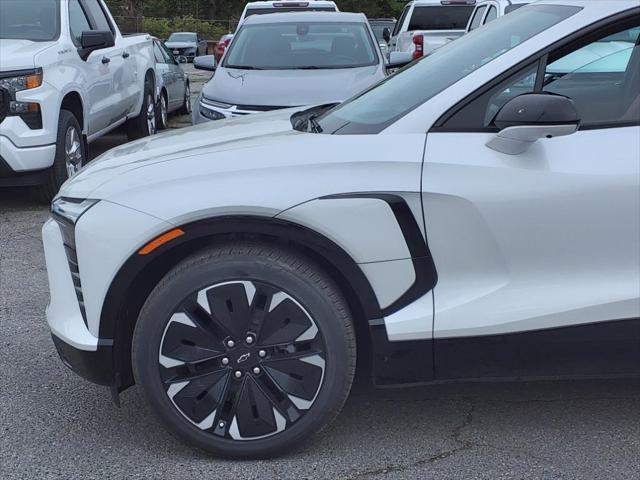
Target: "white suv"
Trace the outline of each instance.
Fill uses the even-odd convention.
[[[42,231],[52,297],[46,316],[62,360],[79,374],[119,392],[137,382],[155,412],[173,432],[197,447],[230,457],[266,456],[287,450],[336,417],[349,393],[358,355],[379,386],[481,379],[640,376],[640,9],[636,0],[606,1],[555,0],[528,5],[448,45],[347,102],[325,111],[292,109],[210,123],[126,145],[105,154],[65,184]],[[583,65],[568,69],[564,57],[590,43],[612,54],[583,57]]]

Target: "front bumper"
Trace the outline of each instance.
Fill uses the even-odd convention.
[[[50,302],[46,311],[47,321],[51,331],[54,343],[63,362],[76,373],[93,382],[103,385],[114,385],[113,364],[113,342],[109,339],[101,339],[94,336],[88,329],[82,314],[75,290],[72,276],[60,229],[57,223],[50,219],[45,224],[43,228],[43,241],[49,281],[50,295]]]
[[[87,380],[98,385],[113,386],[115,385],[113,370],[113,349],[111,345],[100,345],[96,351],[86,351],[74,347],[52,333],[53,342],[63,363],[75,373]]]
[[[56,150],[56,144],[32,147],[18,147],[7,137],[0,135],[0,186],[27,185],[36,185],[43,182],[43,177],[42,173],[52,165],[54,161]]]
[[[198,99],[196,108],[193,109],[193,124],[195,125],[211,121],[227,119],[236,117],[240,117],[256,113],[261,113],[289,108],[293,108],[286,106],[256,106],[236,105],[220,106],[203,101],[202,96]]]

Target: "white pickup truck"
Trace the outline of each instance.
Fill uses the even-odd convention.
[[[411,53],[414,60],[429,54],[443,45],[464,35],[467,24],[474,7],[476,0],[415,0],[407,3],[389,38],[385,38],[389,44],[389,52],[396,52]]]
[[[122,36],[103,0],[0,0],[0,186],[37,186],[39,195],[44,200],[50,200],[57,192],[62,183],[87,161],[87,144],[128,121],[129,138],[138,138],[155,133],[156,110],[153,44],[150,35]]]

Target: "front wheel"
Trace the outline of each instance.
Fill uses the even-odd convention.
[[[165,276],[146,301],[135,329],[132,354],[135,378],[155,412],[172,432],[196,447],[227,457],[264,457],[277,454],[300,443],[329,422],[339,413],[350,390],[355,368],[355,335],[346,302],[332,280],[318,267],[302,256],[264,244],[247,243],[216,247],[184,261]]]
[[[181,108],[179,113],[185,115],[190,115],[192,112],[191,100],[191,96],[190,83],[187,81],[185,85],[185,90],[183,104]]]
[[[157,115],[156,122],[158,130],[164,130],[168,128],[168,112],[167,97],[165,92],[163,91],[160,96],[159,103],[158,101]]]
[[[39,186],[35,192],[38,199],[44,203],[49,203],[57,193],[63,183],[81,169],[87,160],[85,146],[80,125],[74,114],[64,109],[60,111],[58,125],[55,156],[53,164],[46,173],[46,179],[44,184]]]
[[[152,81],[149,76],[147,76],[144,87],[143,102],[140,113],[137,117],[129,120],[128,125],[127,132],[129,140],[133,140],[156,134],[157,133],[156,112],[156,103],[154,99],[154,89]]]

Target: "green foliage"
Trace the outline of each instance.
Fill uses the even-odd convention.
[[[142,23],[142,31],[149,33],[161,39],[166,39],[171,33],[180,31],[195,32],[199,33],[204,39],[217,39],[228,32],[228,25],[196,19],[192,17],[170,18],[172,19],[149,17],[144,17]]]
[[[233,31],[247,0],[105,0],[121,29],[126,32],[147,32],[164,39],[173,31],[194,31],[199,33],[206,39],[217,39],[222,34]],[[405,2],[401,0],[335,0],[341,11],[352,11],[365,13],[369,18],[384,17],[399,17]]]

